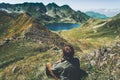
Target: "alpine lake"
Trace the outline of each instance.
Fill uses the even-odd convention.
[[[51,23],[46,25],[45,24],[46,28],[48,28],[50,30],[55,31],[68,30],[75,28],[80,27],[80,24],[72,23]]]

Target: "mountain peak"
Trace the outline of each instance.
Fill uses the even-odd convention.
[[[64,5],[60,7],[63,9],[71,9],[72,10],[70,6],[68,5]]]
[[[45,6],[49,7],[59,7],[56,3],[52,2],[54,3],[49,3],[49,4]]]

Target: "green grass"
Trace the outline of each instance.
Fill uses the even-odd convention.
[[[62,57],[61,56],[62,51],[56,50],[53,48],[57,46],[53,46],[47,50],[48,51],[40,52],[41,49],[49,48],[48,47],[52,45],[44,44],[40,44],[40,43],[24,39],[25,38],[19,38],[21,39],[11,41],[10,43],[7,43],[0,47],[0,67],[1,65],[0,72],[0,80],[54,80],[49,78],[45,75],[45,64],[48,62],[57,62],[55,61]],[[96,49],[103,47],[110,46],[112,43],[119,42],[120,37],[116,38],[119,34],[120,33],[119,31],[115,33],[116,29],[116,27],[111,29],[106,25],[102,27],[98,28],[93,28],[95,25],[103,23],[103,21],[94,19],[96,20],[94,20],[91,21],[79,28],[77,28],[67,31],[63,31],[59,32],[59,35],[70,43],[72,44],[75,49],[76,54],[74,55],[79,58],[80,58],[80,64],[82,69],[86,70],[89,74],[89,75],[86,80],[118,80],[119,78],[119,73],[116,67],[117,62],[115,61],[119,60],[119,56],[120,54],[117,54],[113,57],[115,58],[110,58],[110,56],[107,57],[107,63],[104,63],[102,60],[100,63],[101,66],[100,67],[97,65],[93,65],[91,64],[91,60],[95,60],[98,58],[94,57],[91,59],[89,59],[89,53],[95,50]],[[14,35],[15,31],[18,31],[16,34],[21,33],[23,29],[19,32],[18,24],[14,24],[14,26],[9,30],[13,31],[11,34]],[[113,47],[113,51],[116,51],[113,53],[116,53],[120,50]],[[25,25],[25,26],[29,24],[29,20],[28,19],[28,24],[24,24],[24,21],[21,22]],[[56,39],[53,40],[58,40],[59,36],[56,36]],[[48,36],[52,38],[55,35],[51,34],[53,36]],[[20,25],[20,22],[18,18],[17,20]],[[58,44],[57,41],[56,44]],[[87,26],[89,27],[84,27]],[[114,72],[115,70],[115,74]]]
[[[6,69],[0,70],[0,80],[7,80],[5,79],[14,80],[55,80],[51,78],[49,78],[47,77],[45,73],[45,65],[47,62],[51,62],[53,63],[60,58],[61,58],[61,53],[62,53],[61,51],[57,51],[57,53],[55,50],[51,49],[46,52],[39,52],[35,55],[27,58],[24,58],[24,59],[13,63],[5,68]],[[89,54],[84,54],[81,52],[77,51],[76,54],[77,57],[80,58],[80,64],[81,68],[87,71],[89,75],[86,79],[87,80],[108,80],[106,79],[118,80],[119,78],[119,71],[115,68],[120,69],[116,67],[118,67],[119,66],[115,66],[117,62],[115,61],[118,60],[119,60],[119,56],[120,54],[117,54],[113,57],[115,58],[110,58],[110,56],[108,56],[107,61],[106,59],[107,63],[103,62],[103,60],[99,63],[102,64],[100,68],[98,65],[91,65],[91,60],[95,60],[96,62],[97,58],[95,57],[94,57],[91,59],[89,59]],[[112,47],[114,48],[112,48],[114,53],[119,52],[115,50],[120,50],[117,48]],[[113,75],[114,69],[115,71],[115,72]],[[96,64],[98,64],[97,62]]]
[[[119,55],[119,49],[116,49],[117,52],[114,53],[118,53],[114,58],[107,57],[107,63],[101,62],[99,63],[103,66],[99,67],[95,65],[91,65],[91,60],[90,60],[87,58],[89,54],[90,53],[94,50],[102,47],[111,46],[111,44],[115,43],[116,42],[120,42],[119,40],[120,38],[119,33],[120,35],[119,23],[115,23],[116,24],[118,25],[116,25],[114,25],[114,23],[108,23],[105,25],[98,28],[93,28],[93,26],[103,23],[104,22],[98,21],[93,21],[93,25],[92,23],[91,25],[92,21],[89,21],[89,22],[82,25],[81,27],[67,31],[63,31],[58,34],[63,37],[65,39],[70,43],[74,45],[74,46],[78,46],[82,51],[83,52],[76,51],[81,54],[76,55],[82,57],[81,62],[81,68],[85,69],[89,74],[89,78],[88,76],[87,80],[106,80],[108,79],[115,80],[119,79],[118,75],[119,75],[118,71],[116,69],[114,74],[113,67],[115,68],[116,67],[115,64],[116,64],[115,61],[119,59],[118,57]],[[94,57],[92,60],[96,60]],[[110,27],[108,26],[111,25]]]
[[[112,42],[117,41],[118,41],[120,37],[118,37],[120,33],[119,28],[120,27],[116,28],[118,27],[113,27],[112,29],[108,27],[106,26],[108,25],[105,25],[101,27],[97,28],[93,28],[93,26],[97,25],[98,23],[102,23],[103,21],[96,20],[98,21],[93,23],[96,25],[94,25],[88,24],[88,23],[81,26],[82,27],[77,28],[67,31],[62,31],[58,34],[68,41],[74,45],[76,45],[82,49],[84,51],[88,50],[88,51],[92,49],[96,48],[96,49],[102,46],[107,46],[111,44]],[[88,27],[85,26],[87,25]]]
[[[53,51],[47,51],[49,52],[39,53],[37,55],[27,58],[24,59],[16,63],[14,63],[6,68],[7,69],[2,70],[2,72],[0,72],[1,76],[0,79],[5,80],[9,78],[9,80],[17,80],[15,79],[19,80],[17,79],[24,80],[44,80],[42,79],[46,80],[48,79],[46,75],[45,74],[45,64],[50,61],[51,62],[53,62],[58,59],[58,58],[60,54],[54,54]],[[17,66],[16,70],[17,71],[13,73],[12,71],[15,66]]]
[[[1,66],[3,63],[4,65],[6,61],[6,65],[8,62],[11,62],[11,59],[13,64],[14,60],[16,61],[16,59],[23,58],[30,56],[32,56],[41,51],[39,51],[41,47],[42,48],[45,47],[38,44],[39,43],[34,43],[28,40],[21,40],[23,39],[16,41],[14,43],[14,41],[10,43],[7,44],[7,43],[2,47],[0,49],[0,53],[1,57],[0,55],[0,60]]]

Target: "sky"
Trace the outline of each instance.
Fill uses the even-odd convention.
[[[50,3],[54,2],[60,6],[66,4],[73,8],[74,10],[89,9],[97,9],[102,8],[102,9],[106,8],[109,9],[120,8],[120,0],[0,0],[0,3],[5,2],[5,3],[9,3],[13,4],[27,2],[41,2],[45,4],[46,6],[49,2]]]

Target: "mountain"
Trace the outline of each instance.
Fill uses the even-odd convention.
[[[74,47],[75,51],[75,57],[79,58],[80,60],[80,68],[83,69],[88,72],[90,76],[87,77],[87,80],[119,80],[119,68],[120,62],[119,64],[120,54],[120,22],[119,24],[120,18],[120,14],[117,15],[113,17],[106,19],[91,18],[88,20],[87,16],[83,13],[79,11],[75,11],[67,5],[59,6],[54,3],[49,4],[45,6],[44,4],[40,3],[35,3],[13,4],[7,4],[1,3],[0,6],[0,61],[0,80],[54,80],[52,79],[47,77],[45,73],[45,64],[48,62],[55,62],[59,59],[61,58],[62,50],[63,46],[66,44],[70,44]],[[80,23],[83,22],[80,27],[76,28],[66,31],[53,32],[48,30],[44,25],[45,24],[55,22],[76,22]]]
[[[4,11],[0,11],[0,34],[1,32],[0,37],[1,40],[1,37],[5,34],[6,30],[7,29],[8,29],[10,24],[11,24],[15,17],[13,16],[15,15],[9,14],[8,13]]]
[[[99,30],[105,31],[109,36],[110,34],[113,35],[119,35],[115,37],[118,37],[119,39],[120,35],[119,37],[120,31],[120,22],[119,24],[120,20],[120,14],[117,15],[113,17],[104,25],[103,24],[103,28],[102,26]]]
[[[75,14],[77,15],[77,19],[76,17],[72,18],[69,18],[69,20],[74,20],[74,22],[83,22],[90,18],[83,13],[79,11],[76,12],[73,10],[67,5],[61,6],[59,10],[61,10],[61,12],[59,16],[62,14],[66,16],[64,18],[63,16],[60,18],[50,16],[47,14],[45,13],[49,12],[48,8],[48,6],[50,10],[51,8],[49,3],[46,7],[44,4],[40,3],[32,3],[14,4],[9,4],[1,3],[0,6],[0,68],[4,68],[18,61],[31,56],[36,55],[36,54],[42,52],[40,53],[45,52],[49,50],[58,50],[62,48],[64,44],[69,44],[68,42],[57,34],[52,32],[45,28],[44,24],[54,21],[56,21],[57,22],[57,19],[63,19],[71,16],[71,14],[66,15],[66,13],[73,12],[73,16]],[[55,4],[52,4],[52,7],[55,8],[60,7]],[[87,18],[80,17],[81,15],[82,13],[82,16],[87,17]],[[59,20],[58,20],[59,23],[61,21]],[[69,21],[68,21],[66,22],[71,22]],[[57,11],[56,13],[58,13]],[[64,20],[63,21],[64,23]]]
[[[59,20],[63,22],[81,22],[81,23],[89,19],[89,16],[86,15],[80,11],[75,11],[67,5],[59,6],[54,3],[51,3],[46,6],[47,10],[47,15],[48,15],[55,18],[59,21]]]
[[[112,19],[119,19],[120,18],[120,14],[119,12],[116,16],[112,17]]]
[[[28,38],[32,40],[34,39],[35,41],[37,40],[39,41],[40,39],[42,43],[46,43],[46,44],[50,42],[48,42],[44,42],[48,40],[46,39],[49,39],[49,41],[54,43],[56,43],[57,46],[56,40],[53,40],[52,36],[53,37],[55,38],[53,39],[61,39],[58,35],[48,30],[40,23],[32,18],[29,14],[25,13],[22,13],[18,15],[18,13],[16,16],[16,13],[14,18],[13,15],[11,17],[11,13],[3,12],[5,11],[0,11],[1,12],[0,14],[1,24],[0,28],[1,32],[0,33],[4,35],[1,35],[0,40],[1,38],[1,41],[5,39],[6,38],[16,38],[21,36],[21,33],[26,39]],[[65,41],[63,40],[58,40],[61,41]],[[3,20],[1,19],[6,18]],[[7,24],[6,22],[7,20]]]
[[[119,14],[114,17],[107,19],[90,19],[79,27],[68,31],[62,31],[56,34],[48,30],[39,22],[34,19],[30,15],[26,13],[22,13],[18,15],[14,14],[14,17],[11,13],[7,13],[3,11],[1,11],[0,16],[1,14],[0,19],[4,19],[7,20],[9,24],[6,25],[6,21],[2,20],[0,22],[4,24],[7,27],[0,26],[0,28],[4,29],[4,31],[0,33],[4,33],[1,38],[2,38],[0,46],[0,80],[8,80],[6,79],[13,80],[19,80],[17,79],[24,80],[51,80],[53,79],[47,77],[45,73],[45,65],[48,61],[53,62],[57,61],[60,58],[62,51],[61,49],[63,45],[67,43],[71,43],[74,47],[75,51],[75,57],[80,58],[81,64],[80,62],[81,69],[83,69],[88,72],[90,76],[87,77],[87,79],[96,80],[100,80],[113,79],[118,80],[119,78],[119,59],[120,53],[119,55],[120,47],[120,39],[119,35],[120,33],[119,26],[120,26],[119,22],[120,16]],[[112,75],[112,77],[109,76]]]
[[[62,31],[60,34],[61,36],[69,42],[72,42],[70,43],[74,45],[75,44],[77,45],[75,46],[81,47],[81,48],[84,52],[85,50],[90,48],[91,50],[92,46],[94,48],[98,48],[99,46],[110,45],[112,42],[119,41],[120,35],[119,37],[120,31],[120,26],[119,22],[120,20],[120,16],[119,14],[111,18],[105,19],[89,19],[88,21],[81,25],[81,27],[67,31]]]
[[[9,13],[19,13],[17,14],[22,13],[26,13],[30,15],[35,19],[39,20],[39,22],[44,22],[49,20],[49,16],[48,16],[44,13],[46,13],[46,8],[44,4],[42,3],[30,3],[16,4],[11,4],[1,3],[0,6],[0,10],[5,11],[7,11]]]
[[[46,8],[44,4],[42,3],[30,3],[16,4],[10,4],[2,3],[1,2],[0,7],[1,10],[5,10],[5,9],[11,12],[17,12],[15,13],[19,12],[17,13],[24,12],[29,12],[32,16],[33,14],[31,13],[34,13],[39,14],[37,13],[42,14],[43,12],[43,15],[46,11]]]
[[[68,44],[66,43],[68,42],[55,33],[52,32],[48,30],[41,24],[37,21],[33,19],[30,15],[26,13],[22,13],[18,15],[14,14],[15,15],[14,17],[11,13],[3,12],[5,11],[0,11],[0,68],[1,68],[5,67],[15,62],[30,56],[34,55],[38,53],[47,51],[49,49],[61,49],[64,44]]]
[[[92,18],[95,18],[104,19],[108,18],[106,15],[95,12],[91,11],[88,11],[84,13]]]
[[[86,12],[87,11],[91,11],[95,12],[106,15],[108,17],[112,17],[118,14],[119,12],[120,14],[120,9],[118,8],[108,9],[104,9],[100,8],[102,9],[90,9],[82,10],[80,11]]]
[[[49,23],[54,22],[72,22],[76,23],[77,22],[81,23],[84,22],[89,19],[89,18],[90,17],[85,14],[79,11],[75,11],[67,5],[59,6],[57,4],[53,3],[51,3],[45,6],[43,3],[31,3],[15,4],[11,4],[1,3],[0,5],[0,9],[6,11],[10,13],[24,13],[24,12],[29,14],[30,15],[34,18],[40,21],[41,22],[46,23],[51,22]],[[78,16],[75,16],[76,15]]]

